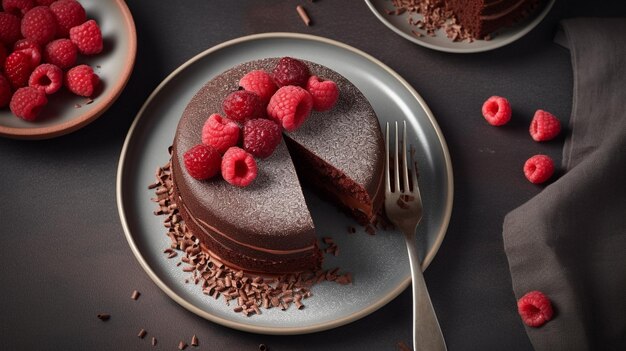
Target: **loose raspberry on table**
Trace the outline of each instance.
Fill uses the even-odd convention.
[[[6,77],[15,89],[26,86],[31,73],[33,69],[31,65],[31,55],[21,51],[17,51],[10,54],[5,61],[4,67],[5,75]]]
[[[95,20],[88,20],[82,24],[74,27],[69,30],[69,36],[71,40],[77,47],[80,53],[87,55],[92,55],[100,53],[103,48],[103,40],[100,28]]]
[[[530,125],[529,131],[532,138],[536,141],[546,141],[550,140],[554,138],[560,133],[561,129],[561,124],[558,118],[557,118],[552,114],[546,111],[542,110],[537,110],[535,113]]]
[[[339,91],[336,83],[330,80],[323,80],[313,74],[307,81],[306,89],[311,95],[313,99],[313,109],[317,111],[326,111],[332,109],[337,101],[339,96]]]
[[[482,114],[489,124],[496,126],[500,126],[506,124],[510,120],[512,112],[510,105],[507,99],[502,97],[496,96],[492,96],[486,100],[482,107]]]
[[[224,100],[222,106],[223,110],[227,117],[235,121],[242,123],[249,119],[258,118],[262,116],[263,110],[263,105],[258,95],[252,92],[244,90],[238,90],[229,94]]]
[[[61,69],[57,66],[52,64],[42,64],[35,68],[31,75],[29,79],[29,86],[37,89],[41,89],[47,94],[53,94],[61,88],[63,84],[63,73]]]
[[[222,160],[221,169],[222,177],[229,183],[236,186],[243,187],[248,186],[256,177],[258,171],[256,162],[253,156],[244,150],[238,147],[231,147],[224,153]]]
[[[528,159],[525,163],[523,168],[525,176],[531,183],[538,184],[542,183],[546,181],[553,175],[554,171],[554,162],[548,155],[536,155]]]
[[[57,39],[47,44],[44,51],[44,61],[56,65],[62,69],[67,69],[71,67],[76,63],[78,55],[78,50],[75,44],[71,40],[67,39]]]
[[[210,115],[203,127],[202,134],[202,143],[208,145],[212,146],[219,152],[223,154],[230,147],[237,145],[240,134],[240,128],[238,124],[215,113]]]
[[[2,0],[2,6],[5,12],[11,13],[18,16],[22,16],[31,9],[35,6],[35,2],[32,0]]]
[[[280,126],[273,121],[266,119],[253,119],[245,122],[243,129],[243,149],[256,157],[263,158],[269,157],[274,151],[282,139],[282,131]]]
[[[304,87],[310,75],[309,67],[303,62],[297,59],[289,57],[282,57],[273,70],[273,76],[274,80],[279,87],[290,85],[292,85]]]
[[[22,19],[21,26],[21,32],[24,38],[31,40],[40,45],[44,45],[51,41],[55,38],[57,31],[57,25],[55,16],[48,6],[36,6],[26,13]]]
[[[74,67],[67,71],[65,77],[65,86],[73,93],[80,96],[89,97],[93,95],[95,90],[98,86],[100,81],[99,77],[90,66],[83,64]]]
[[[70,29],[83,23],[87,20],[87,18],[85,10],[81,4],[75,0],[58,0],[50,5],[50,9],[54,14],[58,24],[58,35],[62,37],[68,37]]]
[[[553,308],[550,300],[546,295],[539,291],[530,291],[520,298],[517,303],[519,313],[524,323],[531,327],[539,327],[552,319],[553,315]]]
[[[271,75],[263,70],[253,70],[242,77],[239,82],[239,86],[246,90],[254,93],[258,95],[263,104],[267,104],[272,96],[278,88]]]
[[[7,78],[3,76],[0,72],[0,108],[2,108],[8,106],[12,96],[12,92],[11,85]]]
[[[213,177],[220,171],[222,159],[220,154],[216,149],[211,146],[202,144],[198,144],[184,153],[183,157],[185,166],[187,171],[190,176],[198,180],[205,180]]]
[[[21,20],[15,15],[3,12],[0,12],[0,43],[9,46],[11,45],[21,38]]]
[[[313,105],[313,99],[310,93],[304,89],[298,86],[289,86],[280,87],[270,100],[267,109],[268,116],[288,131],[294,131],[302,125],[310,115]]]
[[[23,87],[16,90],[11,99],[9,106],[14,115],[28,121],[34,121],[37,117],[41,110],[47,103],[46,94],[41,90],[30,87]]]

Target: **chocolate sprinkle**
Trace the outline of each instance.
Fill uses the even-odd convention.
[[[184,350],[187,346],[187,345],[184,341],[180,341],[178,347],[179,350]]]
[[[194,334],[192,337],[191,344],[193,347],[194,345],[194,347],[199,345],[199,341],[196,335]]]
[[[131,297],[133,300],[137,300],[141,294],[136,290],[134,290],[131,296]]]
[[[156,346],[157,344],[157,339],[154,337],[153,336],[151,342],[152,346]]]
[[[110,315],[105,313],[101,313],[97,315],[97,318],[103,321],[106,321],[110,319]]]
[[[226,266],[216,258],[211,256],[206,249],[189,230],[180,216],[178,209],[173,200],[173,185],[171,176],[170,162],[158,168],[155,175],[157,184],[153,189],[157,189],[157,198],[152,200],[158,204],[160,210],[165,217],[164,226],[168,230],[167,234],[172,241],[171,246],[162,251],[169,258],[175,257],[178,249],[184,255],[178,263],[185,262],[183,271],[191,275],[185,280],[186,284],[191,281],[200,286],[203,293],[216,299],[222,297],[227,306],[232,302],[236,303],[233,311],[247,316],[262,314],[262,309],[279,308],[286,311],[293,304],[298,309],[304,308],[303,300],[312,296],[310,289],[314,285],[323,281],[334,281],[339,284],[351,284],[351,273],[339,274],[339,269],[310,271],[276,276],[269,278],[246,273]],[[338,255],[338,249],[331,237],[322,239],[329,247],[328,253]]]

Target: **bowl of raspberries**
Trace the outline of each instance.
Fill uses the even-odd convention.
[[[0,136],[25,139],[46,139],[66,134],[81,128],[97,118],[115,101],[125,86],[134,65],[136,50],[136,32],[131,14],[123,0],[102,1],[94,0],[1,0],[0,23]]]

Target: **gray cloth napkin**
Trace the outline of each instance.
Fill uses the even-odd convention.
[[[536,196],[506,216],[503,227],[504,244],[512,277],[513,289],[517,298],[532,290],[541,290],[551,299],[555,312],[553,320],[538,328],[525,327],[531,341],[536,350],[626,350],[626,18],[580,18],[561,21],[565,44],[570,50],[574,76],[573,108],[563,154],[563,166],[565,173]]]

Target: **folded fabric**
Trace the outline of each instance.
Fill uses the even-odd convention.
[[[569,131],[563,150],[563,166],[565,173],[536,196],[506,216],[503,227],[503,239],[511,273],[514,292],[517,298],[532,290],[540,290],[551,299],[555,312],[553,319],[539,328],[525,327],[535,350],[626,350],[626,18],[577,18],[562,21],[563,38],[570,51],[574,77],[573,103]]]

